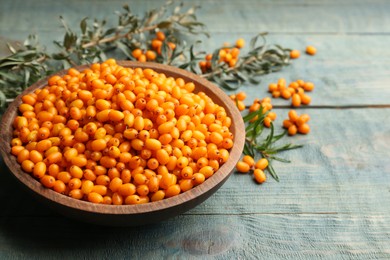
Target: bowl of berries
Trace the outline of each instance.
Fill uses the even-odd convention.
[[[230,98],[214,84],[192,73],[171,66],[148,62],[117,61],[111,58],[101,63],[79,66],[58,72],[30,86],[10,104],[2,118],[1,127],[0,151],[5,163],[14,177],[40,200],[64,215],[82,221],[103,225],[120,226],[133,226],[158,222],[182,213],[198,205],[216,192],[232,173],[244,147],[245,127],[240,113]]]

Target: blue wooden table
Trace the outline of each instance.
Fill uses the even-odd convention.
[[[342,1],[300,0],[257,1],[253,0],[233,1],[194,1],[199,5],[198,19],[207,24],[211,37],[204,46],[211,51],[226,41],[233,41],[240,37],[248,40],[259,32],[268,32],[267,41],[303,51],[306,45],[314,45],[319,53],[314,57],[303,54],[289,66],[279,72],[263,76],[261,84],[243,86],[242,90],[250,94],[246,101],[249,106],[254,98],[268,96],[267,85],[282,77],[289,81],[300,79],[315,82],[311,105],[297,111],[311,115],[311,133],[306,136],[296,136],[290,139],[294,143],[304,144],[304,148],[284,153],[285,158],[291,160],[290,164],[278,163],[274,165],[280,177],[279,183],[270,178],[264,185],[255,185],[249,176],[233,174],[220,190],[202,204],[186,213],[158,224],[132,228],[117,228],[94,226],[67,219],[39,203],[26,192],[9,173],[0,158],[0,259],[106,258],[131,259],[193,259],[197,258],[238,259],[324,259],[390,259],[390,2],[385,0],[346,0]],[[2,56],[6,54],[5,42],[23,41],[30,32],[38,34],[42,43],[52,49],[52,40],[61,40],[63,34],[58,18],[60,14],[75,27],[83,17],[113,20],[114,14],[126,1],[80,0],[57,1],[39,0],[1,0],[0,5],[0,50]],[[137,1],[128,1],[134,12],[142,12],[161,5],[160,1]],[[276,123],[280,125],[290,109],[283,100],[273,100],[278,116]]]

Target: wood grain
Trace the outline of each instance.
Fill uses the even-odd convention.
[[[357,216],[346,214],[330,214],[326,215],[306,214],[288,214],[280,215],[276,214],[260,215],[228,215],[223,217],[210,215],[196,216],[179,216],[160,224],[145,227],[125,228],[108,228],[82,224],[65,219],[60,219],[51,217],[21,218],[0,218],[0,253],[3,258],[52,258],[59,255],[63,258],[70,259],[85,257],[89,258],[166,259],[229,259],[233,256],[238,259],[384,259],[388,259],[390,255],[390,237],[389,216],[372,214],[368,216]],[[75,239],[76,234],[81,235],[89,239]]]
[[[307,112],[311,117],[310,124],[312,131],[308,136],[296,136],[288,140],[304,144],[304,148],[283,154],[292,164],[276,163],[275,167],[281,179],[279,183],[269,179],[264,185],[257,185],[247,176],[233,174],[225,184],[205,202],[179,216],[161,223],[140,228],[107,228],[87,225],[64,218],[30,197],[4,169],[0,172],[0,258],[77,258],[224,259],[390,259],[390,168],[389,164],[390,146],[389,70],[390,44],[389,18],[390,2],[385,0],[316,0],[234,1],[198,0],[185,3],[202,5],[198,13],[199,20],[207,24],[212,38],[197,37],[204,42],[204,50],[212,50],[227,41],[232,42],[240,36],[248,40],[259,32],[269,32],[268,43],[275,43],[302,51],[307,44],[315,45],[319,51],[315,57],[303,55],[279,73],[266,75],[258,86],[243,86],[248,95],[247,105],[256,97],[268,96],[265,86],[281,77],[291,80],[299,78],[313,81],[316,85],[311,106],[300,108],[298,113]],[[3,0],[0,9],[0,36],[21,41],[30,33],[37,33],[42,43],[54,52],[52,40],[62,40],[63,33],[58,17],[61,13],[72,26],[77,27],[82,18],[108,18],[108,23],[115,24],[114,10],[120,10],[123,0],[69,0],[66,5],[59,1],[39,0],[31,1]],[[129,4],[136,13],[160,5],[161,1],[134,0]],[[282,108],[277,110],[279,126],[289,110],[287,100],[273,100],[273,104]],[[0,157],[0,169],[6,168]]]

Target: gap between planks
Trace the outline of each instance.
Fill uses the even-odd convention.
[[[273,105],[274,110],[275,109],[298,109],[302,108],[307,109],[377,109],[390,108],[390,104],[378,104],[376,105],[312,105],[297,107],[291,107],[291,105]],[[246,109],[249,109],[250,106],[246,106]]]

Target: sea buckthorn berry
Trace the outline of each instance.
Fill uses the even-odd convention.
[[[292,97],[292,106],[297,107],[299,107],[301,104],[301,96],[300,98],[299,94],[293,94]]]
[[[249,164],[243,161],[239,161],[238,163],[237,161],[236,167],[237,171],[241,173],[246,173],[250,171],[250,167]]]
[[[158,191],[154,193],[151,197],[151,201],[153,202],[163,200],[165,197],[165,191],[162,190],[158,190]]]
[[[100,194],[96,192],[92,192],[88,193],[88,201],[92,202],[93,203],[99,204],[103,202],[103,196]]]
[[[267,168],[269,163],[267,159],[266,158],[262,158],[258,160],[255,165],[255,169],[259,169],[263,170]]]
[[[145,148],[148,149],[153,150],[157,150],[161,149],[161,145],[162,146],[160,141],[156,139],[155,139],[150,138],[145,141]]]
[[[236,47],[240,49],[241,48],[243,48],[245,44],[245,40],[243,38],[239,38],[239,40],[238,38],[235,44]]]
[[[35,164],[33,161],[29,160],[24,160],[21,164],[23,170],[29,173],[33,172]]]
[[[246,93],[242,91],[236,94],[237,101],[238,100],[242,101],[246,99]]]
[[[317,51],[318,50],[314,47],[310,45],[306,47],[306,53],[310,55],[315,55]]]
[[[82,191],[80,190],[82,189],[72,189],[74,190],[70,190],[69,193],[69,197],[80,200],[82,199],[84,195]]]
[[[263,123],[265,127],[269,128],[271,126],[272,120],[270,117],[266,116],[264,119]]]
[[[285,89],[281,92],[281,96],[285,99],[290,99],[292,95],[291,91],[287,89]]]
[[[210,177],[214,174],[214,170],[212,166],[206,166],[202,167],[199,171],[199,173],[203,174],[206,177],[204,178],[208,178]]]
[[[290,52],[290,57],[291,59],[295,59],[299,58],[300,54],[300,51],[298,50],[293,50],[291,51]]]
[[[71,174],[73,178],[76,178],[81,179],[83,176],[83,171],[79,166],[73,165],[69,168],[69,173]]]
[[[40,180],[40,181],[42,184],[44,186],[48,188],[52,188],[53,187],[56,180],[53,176],[49,175],[44,175]]]
[[[175,184],[173,185],[168,187],[165,192],[165,197],[170,198],[168,197],[172,197],[178,195],[181,191],[180,186],[179,184]]]
[[[296,134],[297,133],[297,129],[296,125],[291,125],[288,129],[288,134],[291,135],[291,136]]]
[[[125,204],[128,205],[140,204],[141,199],[140,198],[138,195],[130,195],[126,197],[125,200]]]
[[[59,193],[64,194],[66,190],[66,186],[61,180],[57,180],[54,182],[53,189],[53,190]]]
[[[300,115],[296,121],[296,125],[298,126],[303,125],[303,124],[308,122],[310,120],[310,116],[307,114],[303,114],[301,115]],[[31,154],[30,152],[30,156],[31,158]]]
[[[248,155],[245,155],[242,159],[242,161],[248,164],[250,168],[254,166],[255,164],[255,162],[252,156]]]
[[[287,129],[292,125],[294,124],[294,123],[287,119],[286,118],[283,122],[283,127]]]
[[[313,90],[315,86],[314,87],[314,83],[310,82],[305,82],[303,86],[303,89],[306,91],[311,91]]]
[[[288,113],[289,118],[291,122],[295,123],[297,121],[298,117],[298,115],[296,111],[294,110],[290,110]]]
[[[205,175],[201,173],[196,173],[194,174],[192,179],[195,186],[201,184],[205,181]]]
[[[264,172],[260,169],[255,169],[253,175],[254,173],[254,177],[257,183],[258,182],[260,184],[265,182],[266,180],[266,176]]]
[[[43,155],[39,152],[36,150],[32,150],[29,155],[29,159],[35,164],[39,162],[43,161]]]
[[[72,178],[70,181],[69,179],[68,186],[70,190],[79,189],[81,187],[82,183],[83,182],[79,179],[81,178]]]
[[[310,128],[308,124],[306,123],[303,124],[299,126],[298,127],[298,132],[301,134],[308,134],[310,132]]]
[[[142,54],[142,50],[137,48],[138,49],[134,49],[132,52],[133,57],[136,59],[138,59]]]
[[[184,179],[179,183],[180,189],[183,193],[184,192],[189,190],[193,188],[194,184],[193,180],[191,179]]]

